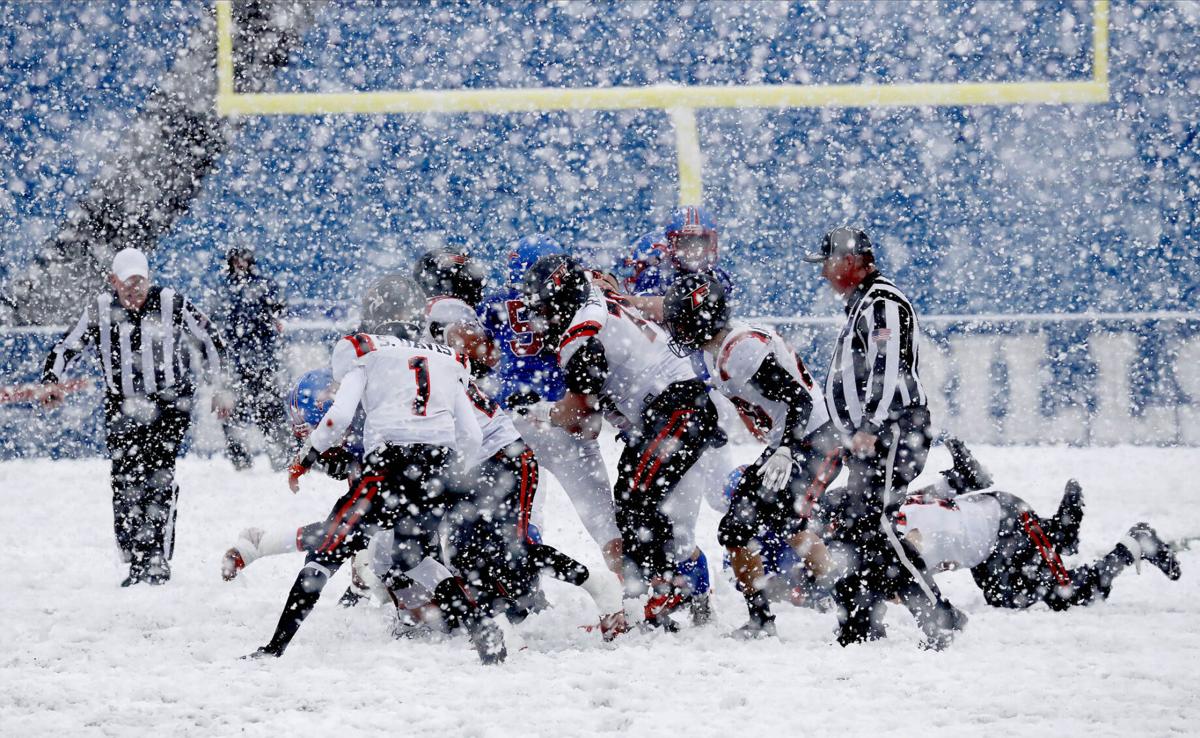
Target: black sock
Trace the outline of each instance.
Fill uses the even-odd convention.
[[[770,611],[769,601],[764,592],[756,591],[746,596],[746,602],[751,622],[757,625],[761,626],[773,621],[774,617]]]
[[[450,577],[441,581],[434,590],[434,601],[438,606],[447,626],[452,630],[460,626],[469,626],[479,619],[481,615],[478,604],[468,592],[463,582],[454,577]]]
[[[318,571],[306,566],[298,575],[289,593],[274,634],[264,650],[280,656],[294,637],[300,626],[309,614],[319,599],[323,588],[328,580],[328,576],[324,572]]]
[[[589,578],[589,571],[586,566],[567,555],[550,546],[542,544],[530,544],[530,557],[537,569],[548,571],[554,578],[576,586],[580,586]]]

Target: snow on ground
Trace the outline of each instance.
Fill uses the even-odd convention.
[[[581,594],[554,581],[546,586],[555,607],[519,626],[528,647],[500,667],[484,669],[464,639],[433,643],[392,641],[384,611],[366,607],[344,610],[335,605],[347,574],[340,573],[284,658],[268,662],[238,660],[268,639],[301,558],[283,557],[256,562],[238,582],[224,583],[218,573],[221,553],[245,525],[294,525],[322,517],[339,491],[336,482],[306,478],[301,495],[290,495],[283,476],[260,470],[238,474],[225,461],[191,458],[180,463],[181,508],[174,578],[165,588],[118,588],[122,574],[112,542],[107,466],[103,460],[0,463],[0,554],[8,569],[0,587],[0,735],[282,735],[344,729],[350,734],[574,736],[592,734],[704,736],[865,734],[894,735],[1028,734],[1157,735],[1194,733],[1200,713],[1195,699],[1200,658],[1200,554],[1182,553],[1184,578],[1173,584],[1155,570],[1121,576],[1108,603],[1059,615],[1041,607],[1022,613],[986,608],[965,572],[943,576],[944,589],[972,616],[967,632],[944,654],[919,651],[917,631],[904,611],[891,607],[889,640],[844,650],[833,642],[834,616],[778,605],[780,642],[737,643],[721,636],[745,620],[740,598],[717,570],[717,623],[678,634],[632,634],[611,645],[578,628],[596,615]],[[1148,519],[1169,538],[1200,534],[1200,449],[977,448],[1003,489],[1020,494],[1042,511],[1052,510],[1068,476],[1080,478],[1088,503],[1081,554],[1089,558],[1106,551],[1132,522]],[[546,539],[594,566],[599,560],[559,489],[548,489]],[[719,567],[715,512],[704,510],[701,537],[714,568]],[[939,448],[928,466],[933,471],[949,464]]]

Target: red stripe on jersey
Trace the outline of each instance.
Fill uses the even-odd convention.
[[[559,347],[560,352],[571,342],[578,339],[596,335],[601,330],[602,326],[597,321],[586,321],[569,328],[564,335]]]
[[[755,338],[769,345],[771,339],[769,335],[756,330],[751,329],[739,334],[738,334],[728,341],[725,347],[721,352],[717,364],[722,381],[729,381],[730,377],[724,368],[734,347],[746,338]]]
[[[377,483],[383,480],[382,476],[363,477],[352,496],[337,512],[330,521],[325,538],[317,550],[330,552],[345,538],[354,524],[361,517],[362,513],[356,510],[356,504],[365,496],[368,503],[378,490]]]
[[[375,349],[373,342],[367,334],[346,335],[346,339],[350,341],[355,348],[357,356],[361,357]]]
[[[1034,543],[1043,559],[1047,564],[1059,585],[1066,586],[1072,583],[1069,574],[1059,555],[1053,548],[1038,522],[1027,512],[1022,512],[1020,518],[1027,534]]]

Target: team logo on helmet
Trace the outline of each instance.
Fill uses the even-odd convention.
[[[708,298],[710,293],[709,285],[706,282],[698,287],[689,294],[690,303],[693,308],[700,308]]]
[[[556,287],[561,287],[569,272],[569,263],[564,261],[550,274],[548,279],[553,282]]]

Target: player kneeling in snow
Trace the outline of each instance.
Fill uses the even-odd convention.
[[[1053,518],[1042,518],[1021,498],[998,490],[947,498],[919,495],[908,498],[897,515],[897,528],[919,551],[929,565],[943,570],[968,568],[988,603],[994,607],[1025,608],[1042,601],[1056,612],[1108,598],[1114,577],[1131,564],[1140,574],[1142,561],[1149,562],[1173,581],[1180,577],[1180,565],[1173,551],[1146,522],[1135,524],[1110,552],[1093,563],[1068,569],[1059,555],[1077,551],[1079,522],[1082,518],[1082,494],[1077,481],[1069,480],[1058,510]]]
[[[454,456],[470,458],[477,452],[482,436],[465,391],[469,378],[464,361],[447,347],[413,341],[420,333],[424,297],[411,279],[392,277],[372,284],[365,301],[364,321],[373,333],[348,336],[336,343],[333,356],[333,378],[341,384],[333,403],[290,472],[293,483],[319,460],[321,454],[342,438],[361,402],[365,414],[364,446],[367,450],[362,481],[351,499],[333,509],[327,523],[327,537],[318,552],[312,553],[293,586],[272,640],[254,655],[281,656],[314,605],[330,576],[349,557],[366,547],[371,533],[387,527],[394,528],[396,556],[413,568],[422,560],[437,555],[437,529],[447,510],[446,474]],[[502,635],[488,613],[457,578],[446,577],[435,587],[436,600],[447,622],[465,624],[483,663],[497,663],[506,657]]]

